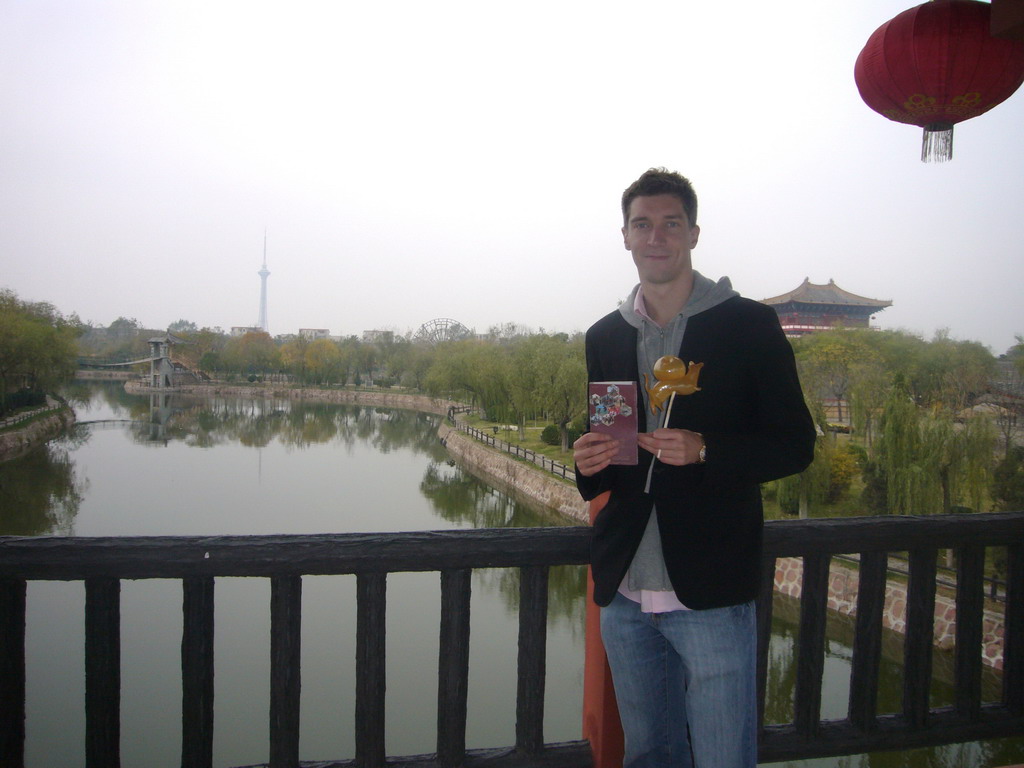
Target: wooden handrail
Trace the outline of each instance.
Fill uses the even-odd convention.
[[[760,712],[759,761],[768,762],[921,747],[1018,735],[1024,732],[1024,512],[914,517],[881,517],[769,522],[765,526],[762,588],[758,603],[758,687]],[[775,565],[779,557],[802,557],[803,566],[793,723],[763,725]],[[824,663],[829,567],[833,554],[859,554],[861,560],[847,718],[832,720],[821,719],[821,691]],[[891,552],[910,552],[909,608],[904,645],[904,689],[901,713],[878,715],[877,691],[882,649],[882,619],[887,573],[887,555]],[[953,549],[958,556],[955,672],[955,704],[951,707],[929,707],[937,558],[940,549]],[[1007,546],[1009,557],[1005,614],[1002,697],[997,702],[981,702],[981,631],[984,584],[982,573],[985,547]],[[611,768],[621,764],[622,744],[605,657],[597,642],[596,610],[588,613],[587,668],[585,672],[584,732],[593,745],[595,768]],[[592,504],[593,515],[601,506]]]
[[[270,767],[294,768],[298,763],[301,596],[303,575],[355,574],[357,578],[356,760],[315,764],[323,768],[369,768],[385,764],[420,768],[501,767],[589,768],[615,765],[585,742],[550,744],[543,741],[544,642],[548,567],[588,562],[590,530],[583,527],[361,534],[187,537],[0,537],[0,766],[24,765],[26,583],[30,580],[83,580],[86,588],[86,680],[87,766],[118,765],[120,697],[120,580],[169,577],[183,583],[182,690],[183,765],[204,767],[213,764],[213,602],[216,577],[245,576],[271,579],[271,690]],[[759,695],[764,703],[775,558],[797,556],[804,560],[793,723],[761,727],[760,760],[771,761],[933,745],[1021,734],[1024,729],[1024,512],[994,514],[772,522],[765,526],[764,584],[758,601]],[[439,571],[442,579],[441,647],[446,649],[439,663],[437,753],[398,759],[384,756],[385,582],[388,572]],[[520,642],[516,745],[491,750],[465,750],[469,590],[472,568],[520,568]],[[860,554],[860,574],[848,717],[831,721],[820,718],[828,569],[833,554]],[[877,715],[876,694],[887,553],[910,552],[903,707],[897,714]],[[957,554],[956,698],[952,707],[929,708],[935,572],[938,549],[953,548]],[[979,644],[984,590],[982,571],[986,547],[1008,546],[1008,564],[1002,698],[996,702],[981,701]],[[614,707],[614,699],[604,696],[602,707]]]
[[[0,766],[20,768],[24,763],[26,585],[28,580],[84,580],[86,587],[86,766],[120,765],[120,580],[152,578],[180,579],[183,584],[182,685],[182,766],[205,768],[213,765],[213,596],[216,577],[243,576],[271,579],[271,667],[269,767],[292,768],[299,765],[302,575],[355,574],[357,586],[356,759],[315,765],[360,768],[388,765],[392,768],[529,768],[591,768],[591,753],[587,742],[545,743],[543,737],[548,567],[588,562],[590,530],[578,527],[365,534],[197,537],[98,537],[92,538],[0,537]],[[439,661],[437,753],[399,758],[385,756],[385,692],[386,582],[387,573],[440,571],[442,584],[441,653]],[[520,568],[520,614],[516,744],[496,749],[466,750],[465,741],[469,663],[469,588],[473,568],[513,567]]]

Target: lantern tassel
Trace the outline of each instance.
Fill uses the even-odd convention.
[[[933,123],[925,126],[923,134],[921,160],[923,162],[945,162],[951,160],[953,147],[953,123]]]

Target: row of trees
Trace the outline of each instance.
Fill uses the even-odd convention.
[[[954,340],[942,332],[930,341],[897,331],[846,330],[812,335],[793,341],[806,395],[822,431],[816,462],[802,476],[784,481],[775,488],[782,508],[807,510],[834,502],[852,486],[864,486],[859,502],[870,511],[900,514],[952,509],[1024,506],[1016,487],[1024,488],[1024,451],[1014,447],[1024,365],[1024,338],[1000,362],[978,342]],[[474,403],[493,421],[517,426],[521,434],[527,419],[543,418],[558,427],[564,451],[585,422],[585,368],[582,335],[537,332],[512,324],[494,327],[481,338],[427,344],[389,333],[371,342],[351,337],[339,339],[272,338],[263,332],[234,337],[181,319],[167,329],[187,342],[173,348],[177,359],[214,376],[255,378],[275,374],[305,385],[394,385]],[[86,354],[135,360],[148,354],[147,338],[163,331],[146,331],[135,319],[119,318],[106,329],[89,328],[73,316],[65,319],[50,305],[21,302],[11,291],[0,292],[0,398],[19,388],[52,389],[72,374],[77,347]],[[992,406],[988,416],[976,415],[972,407],[1010,363],[1018,398]],[[836,437],[836,429],[852,430],[852,439]]]
[[[944,332],[929,341],[901,332],[857,330],[817,334],[797,340],[794,345],[804,387],[823,430],[815,463],[802,476],[779,483],[780,504],[785,508],[799,507],[800,512],[835,501],[860,473],[864,488],[858,502],[865,511],[910,514],[989,508],[1018,509],[1024,506],[1024,497],[1012,489],[1024,472],[1019,453],[1012,449],[1021,408],[1020,383],[1024,368],[1024,340],[1019,339],[1002,366],[981,343],[953,340]],[[852,426],[853,441],[837,439],[829,417]],[[1002,378],[1015,393],[1000,393],[993,383]],[[975,407],[984,395],[989,404],[982,411]]]
[[[10,408],[30,401],[16,393],[38,395],[55,389],[74,375],[77,352],[76,342],[80,325],[75,318],[64,318],[51,304],[24,302],[11,290],[1,289],[0,294],[0,417]]]
[[[210,374],[249,377],[284,374],[296,383],[314,385],[396,385],[469,402],[483,409],[489,419],[515,424],[522,431],[527,419],[546,417],[559,426],[566,450],[573,420],[581,417],[586,376],[581,335],[534,333],[504,325],[482,338],[443,342],[433,346],[390,334],[370,343],[351,337],[339,340],[291,338],[278,343],[265,333],[254,332],[228,339],[208,330],[180,334],[190,343],[175,348],[175,357]]]
[[[802,475],[777,484],[781,507],[803,513],[835,503],[852,487],[864,487],[854,503],[868,511],[900,514],[1020,505],[1024,502],[1006,490],[1016,478],[1013,445],[1018,407],[994,406],[987,416],[970,409],[990,387],[998,372],[996,358],[978,342],[954,340],[942,332],[929,342],[905,332],[846,330],[809,336],[793,341],[806,395],[822,431],[816,463]],[[199,332],[190,353],[213,367],[211,372],[249,374],[284,372],[300,383],[333,385],[366,383],[393,384],[473,403],[492,421],[515,425],[521,433],[527,420],[541,417],[558,426],[563,450],[568,450],[572,434],[583,429],[585,414],[585,369],[582,335],[536,333],[512,326],[492,329],[484,338],[425,345],[398,336],[370,343],[355,339],[275,342],[264,334],[251,334],[226,341],[214,351]],[[1024,358],[1023,342],[1009,352],[1019,375]],[[835,436],[839,429],[852,432],[852,438]]]

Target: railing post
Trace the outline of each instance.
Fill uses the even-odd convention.
[[[816,736],[820,721],[822,686],[826,638],[825,633],[830,557],[822,554],[804,555],[801,594],[799,631],[797,645],[797,675],[794,708],[794,721],[797,733],[810,740]]]
[[[85,617],[86,725],[86,768],[116,768],[120,763],[120,579],[104,577],[85,579],[86,605]]]
[[[764,556],[761,562],[761,581],[759,593],[756,599],[757,653],[756,672],[756,686],[758,702],[757,722],[759,735],[764,729],[766,694],[768,671],[768,650],[770,642],[776,569],[778,565],[774,556]]]
[[[456,768],[464,763],[468,691],[470,625],[471,569],[441,571],[441,609],[439,653],[437,735],[437,756],[441,768]]]
[[[548,594],[548,566],[531,566],[520,569],[520,604],[519,613],[516,748],[528,755],[537,755],[544,747],[543,730],[544,696],[546,677],[546,653]]]
[[[182,746],[181,765],[185,768],[211,768],[213,752],[214,702],[214,577],[188,577],[183,580],[183,631],[181,649],[182,681]]]
[[[851,666],[848,714],[852,723],[862,731],[875,730],[877,723],[877,685],[882,653],[882,634],[888,557],[886,552],[866,552],[861,555],[859,574],[855,631]]]
[[[905,630],[904,659],[903,714],[911,730],[925,728],[929,717],[929,693],[931,684],[935,597],[936,589],[936,561],[937,553],[935,549],[916,549],[909,552],[909,573]]]
[[[1018,543],[1007,547],[1007,557],[1008,561],[1005,608],[1003,702],[1013,714],[1019,716],[1024,713],[1024,545]]]
[[[0,765],[15,768],[22,768],[24,760],[26,674],[25,669],[26,583],[23,579],[0,579]]]
[[[355,763],[362,768],[373,768],[384,765],[386,758],[385,748],[386,630],[386,573],[371,573],[357,576],[356,727]]]
[[[955,633],[955,707],[958,715],[975,721],[980,717],[981,705],[982,649],[983,634],[984,588],[983,581],[985,550],[982,546],[968,546],[957,549],[956,627]]]
[[[621,766],[624,752],[624,740],[610,670],[600,634],[600,610],[593,601],[593,579],[588,567],[586,616],[583,721],[582,734],[590,741],[594,768],[617,768]],[[605,493],[590,502],[589,509],[591,523],[607,501],[609,494]]]
[[[301,597],[302,577],[297,574],[271,577],[271,689],[270,712],[270,768],[292,768],[298,766],[299,748],[301,674]]]

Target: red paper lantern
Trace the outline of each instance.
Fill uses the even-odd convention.
[[[857,59],[854,72],[856,84],[865,103],[875,111],[894,121],[924,127],[922,161],[951,159],[953,124],[986,112],[1009,97],[1024,81],[1024,42],[992,37],[990,30],[991,4],[974,0],[934,0],[903,12],[881,26],[872,34]]]

